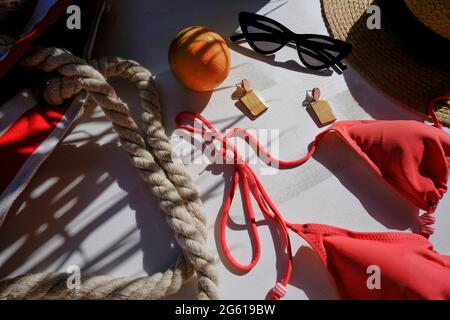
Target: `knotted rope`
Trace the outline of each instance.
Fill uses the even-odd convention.
[[[217,299],[217,277],[214,258],[205,248],[206,231],[205,226],[206,220],[198,193],[186,169],[181,161],[173,152],[161,121],[159,98],[150,72],[136,62],[119,58],[104,58],[89,64],[65,50],[52,48],[30,50],[21,61],[21,66],[36,67],[47,72],[57,72],[59,76],[47,82],[43,95],[45,100],[50,104],[57,105],[83,91],[102,108],[106,116],[110,119],[123,147],[128,153],[132,163],[138,170],[142,178],[150,184],[152,193],[160,199],[160,207],[167,215],[167,223],[175,233],[175,237],[182,251],[175,264],[165,272],[142,278],[114,278],[106,276],[83,275],[80,290],[69,290],[66,283],[68,275],[64,273],[49,273],[26,275],[0,281],[0,298],[7,299],[55,298],[60,299],[72,298],[97,299],[156,299],[177,292],[184,281],[190,278],[195,270],[198,281],[198,299]],[[128,107],[117,95],[105,78],[118,77],[127,79],[136,85],[140,96],[144,134],[130,115]]]

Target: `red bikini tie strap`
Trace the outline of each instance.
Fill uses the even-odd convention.
[[[298,159],[291,161],[285,161],[276,158],[260,145],[259,141],[244,129],[236,128],[227,133],[225,137],[212,126],[209,121],[199,114],[188,112],[182,112],[176,116],[176,126],[189,132],[201,134],[202,138],[213,139],[219,140],[221,143],[220,151],[224,159],[233,160],[234,171],[230,190],[224,202],[222,215],[220,221],[220,242],[223,253],[232,266],[239,270],[246,272],[252,269],[258,262],[261,254],[260,245],[260,240],[257,228],[251,198],[252,194],[265,218],[273,221],[279,226],[286,247],[287,259],[287,264],[282,277],[272,290],[272,298],[277,300],[283,297],[286,293],[286,286],[290,279],[292,268],[292,253],[290,239],[288,233],[288,228],[292,226],[286,222],[272,201],[262,185],[259,179],[249,165],[244,162],[235,145],[229,142],[229,138],[235,135],[240,136],[244,136],[246,140],[252,147],[258,151],[258,155],[262,155],[279,167],[291,167],[300,165],[309,159],[317,148],[314,142],[308,153],[304,156]],[[227,244],[226,237],[226,226],[229,216],[230,209],[234,195],[239,185],[243,198],[244,206],[249,217],[249,221],[251,225],[250,235],[255,243],[255,248],[251,262],[246,265],[239,263],[232,255]],[[201,128],[195,127],[181,123],[184,119],[191,120],[198,120],[201,124]]]

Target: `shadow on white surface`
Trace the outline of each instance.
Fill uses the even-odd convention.
[[[359,106],[367,112],[373,119],[382,120],[414,120],[424,122],[425,119],[395,102],[392,98],[386,95],[373,86],[349,65],[348,69],[344,72],[343,76],[347,84],[349,91]]]
[[[67,264],[78,264],[83,272],[98,274],[110,274],[128,260],[137,261],[132,257],[142,251],[142,259],[138,266],[134,267],[136,274],[142,274],[142,270],[149,274],[164,270],[174,262],[179,251],[171,231],[167,225],[157,199],[151,195],[149,188],[129,162],[126,152],[119,146],[110,125],[106,130],[95,135],[75,129],[73,135],[83,136],[66,143],[62,143],[43,165],[12,208],[0,230],[0,278],[11,277],[19,273],[49,271],[64,271]],[[109,122],[103,115],[99,117],[88,111],[78,124]],[[98,238],[98,230],[110,235],[109,239]],[[114,185],[119,188],[106,196],[105,191],[111,189]],[[109,135],[113,138],[106,142],[102,141]],[[92,204],[94,198],[102,199]],[[111,161],[111,155],[115,155],[115,160]],[[123,227],[112,228],[116,224]]]
[[[302,290],[310,300],[336,300],[340,298],[336,288],[333,283],[333,279],[315,252],[309,247],[301,246],[295,254],[293,258],[293,270],[291,280],[289,284]]]
[[[204,0],[197,0],[193,2],[181,0],[159,1],[134,0],[131,7],[129,1],[115,1],[107,13],[108,17],[101,26],[96,46],[96,55],[121,55],[139,61],[151,70],[156,75],[168,70],[168,51],[170,43],[177,33],[184,28],[195,25],[202,25],[208,27],[214,26],[213,30],[226,37],[233,34],[239,26],[238,21],[238,12],[243,11],[257,12],[268,4],[269,0],[214,1]],[[270,1],[274,6],[271,11],[288,1]],[[110,30],[115,30],[114,38],[120,39],[120,42],[110,40]],[[131,50],[136,47],[140,50]]]

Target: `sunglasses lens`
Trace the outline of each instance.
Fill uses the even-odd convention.
[[[247,35],[247,41],[251,42],[258,49],[263,52],[267,52],[267,53],[276,51],[284,45],[283,40],[283,31],[277,26],[267,21],[261,20],[255,20],[248,22],[246,27]]]
[[[306,40],[299,48],[299,54],[303,59],[306,66],[311,67],[318,68],[323,67],[327,67],[335,63],[344,57],[340,47],[333,42],[334,39],[330,39],[318,38],[311,37]]]

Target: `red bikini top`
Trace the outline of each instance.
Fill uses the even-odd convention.
[[[290,161],[279,160],[264,149],[255,138],[243,129],[235,128],[224,137],[201,115],[188,112],[179,113],[176,118],[177,127],[193,133],[200,133],[205,141],[219,140],[221,144],[220,152],[223,159],[233,160],[234,173],[230,190],[224,204],[220,224],[220,242],[224,255],[235,268],[242,271],[250,271],[257,263],[261,254],[259,238],[251,198],[253,196],[265,218],[272,220],[278,225],[284,241],[287,261],[283,276],[272,290],[272,297],[277,300],[285,295],[292,269],[292,254],[288,229],[297,233],[308,242],[331,274],[342,297],[352,299],[450,299],[450,257],[437,254],[426,237],[433,233],[434,215],[437,204],[447,189],[450,160],[450,135],[444,132],[432,110],[433,126],[414,121],[383,121],[369,120],[337,122],[316,137],[306,155],[298,159]],[[422,235],[398,232],[361,233],[321,224],[293,224],[286,221],[273,203],[256,175],[229,140],[230,136],[244,137],[249,144],[279,168],[298,166],[309,159],[324,136],[334,132],[358,153],[379,176],[413,204],[426,211],[420,218]],[[232,255],[227,245],[225,230],[233,197],[239,184],[250,223],[250,232],[256,245],[251,262],[246,265],[239,263]],[[372,265],[379,267],[382,273],[380,289],[370,290],[367,285],[367,268]],[[183,120],[200,121],[201,127],[183,124]]]

